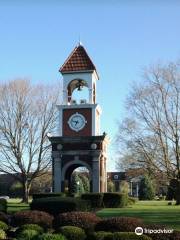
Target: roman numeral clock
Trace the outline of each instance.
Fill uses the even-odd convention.
[[[83,46],[80,44],[74,48],[74,49],[65,62],[59,70],[62,75],[63,86],[62,93],[63,98],[62,103],[57,105],[58,112],[57,131],[56,135],[49,137],[52,147],[52,162],[53,184],[53,192],[62,192],[70,189],[71,180],[71,176],[74,170],[79,167],[85,167],[89,170],[90,186],[90,192],[106,192],[107,188],[106,169],[107,153],[108,137],[100,132],[100,124],[101,108],[96,102],[96,89],[99,78],[96,68]],[[86,100],[84,97],[83,92],[86,88]],[[77,99],[75,93],[80,97]],[[82,93],[82,99],[81,96],[81,91]]]

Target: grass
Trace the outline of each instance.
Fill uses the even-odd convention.
[[[7,212],[10,213],[14,213],[18,211],[27,210],[29,209],[29,204],[23,203],[22,204],[21,199],[17,198],[19,199],[9,199],[8,201],[7,208]]]
[[[169,206],[167,201],[138,201],[136,204],[125,208],[118,208],[112,209],[114,208],[109,208],[103,209],[97,212],[97,215],[101,217],[109,217],[124,216],[141,218],[143,219],[145,223],[166,225],[171,229],[173,229],[180,230],[180,206],[172,205]]]

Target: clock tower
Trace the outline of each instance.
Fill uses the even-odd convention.
[[[71,173],[78,167],[85,167],[89,170],[90,178],[90,187],[92,192],[105,192],[107,187],[106,180],[106,171],[107,149],[108,140],[106,134],[101,134],[100,129],[100,123],[101,109],[96,100],[96,91],[99,78],[96,68],[83,46],[80,44],[74,48],[74,49],[59,70],[63,77],[62,104],[57,105],[58,112],[57,131],[56,136],[50,137],[49,139],[52,145],[52,158],[53,180],[53,192],[60,192],[70,188]],[[86,100],[83,95],[78,100],[74,95],[75,93],[79,95],[85,88],[86,92]]]

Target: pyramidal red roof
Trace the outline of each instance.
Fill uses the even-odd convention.
[[[85,49],[82,45],[77,45],[72,52],[66,60],[64,64],[62,66],[59,71],[63,73],[83,71],[91,71],[95,70],[97,75],[97,73],[96,68],[93,63],[92,61],[88,55]]]

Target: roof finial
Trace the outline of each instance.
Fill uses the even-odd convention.
[[[79,33],[79,37],[78,46],[82,46],[81,37]]]

